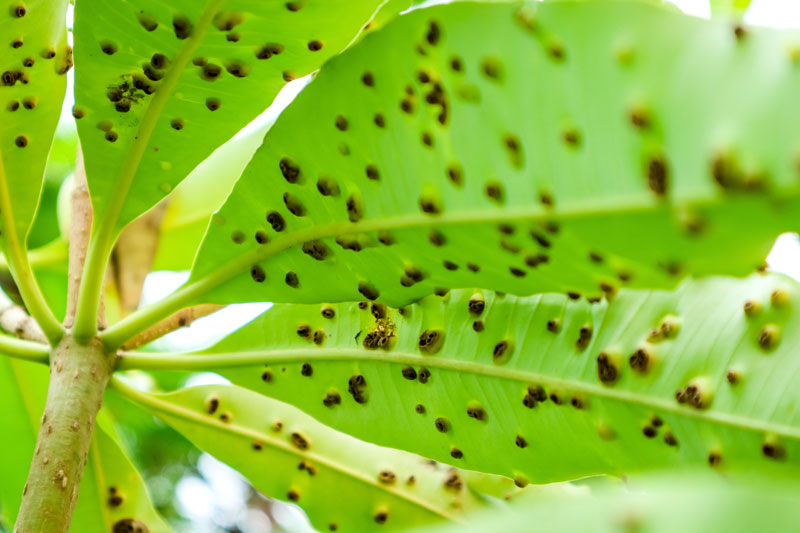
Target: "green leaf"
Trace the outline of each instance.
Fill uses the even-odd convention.
[[[622,290],[611,303],[588,304],[555,293],[522,298],[479,291],[452,291],[445,299],[433,296],[398,311],[367,302],[330,305],[278,305],[200,356],[129,355],[122,368],[213,368],[237,384],[296,406],[327,425],[366,441],[397,448],[469,469],[540,483],[601,474],[625,474],[660,467],[707,464],[726,472],[756,467],[796,473],[800,457],[800,390],[791,385],[800,372],[796,351],[800,345],[800,284],[778,275],[754,275],[744,280],[720,278],[684,282],[676,291]]]
[[[111,428],[110,424],[101,422],[96,427],[93,437],[89,460],[81,485],[79,501],[70,529],[78,533],[88,532],[106,533],[110,531],[129,531],[124,527],[138,525],[147,527],[146,531],[153,533],[168,533],[172,531],[154,509],[148,495],[143,479],[116,439],[110,436]]]
[[[751,0],[710,0],[711,8],[713,14],[742,13],[750,7]]]
[[[796,145],[800,132],[800,110],[792,104],[800,82],[787,42],[800,41],[800,34],[754,29],[738,37],[729,24],[686,16],[675,10],[641,2],[545,2],[523,7],[504,4],[457,3],[410,12],[331,61],[280,117],[209,228],[186,289],[175,297],[223,303],[258,300],[295,302],[344,301],[365,297],[398,306],[446,288],[481,286],[518,294],[568,290],[594,298],[622,287],[672,287],[686,274],[748,274],[761,264],[774,239],[798,215]]]
[[[650,480],[640,485],[634,485],[625,491],[608,491],[564,498],[551,498],[530,503],[511,512],[486,514],[481,518],[476,518],[467,526],[452,526],[430,527],[415,529],[414,533],[482,533],[486,531],[502,531],[506,533],[521,533],[531,531],[531,524],[544,531],[590,531],[594,533],[614,533],[634,531],[644,533],[673,533],[677,531],[724,531],[730,533],[748,533],[752,531],[793,531],[800,517],[796,501],[800,494],[796,484],[776,483],[768,478],[760,478],[751,485],[732,484],[725,481],[692,474],[682,476],[672,475]]]
[[[232,189],[233,185],[260,144],[265,132],[272,124],[268,123],[251,133],[239,138],[234,138],[220,147],[192,171],[186,179],[172,192],[161,226],[161,233],[153,270],[189,270],[197,250],[214,211],[218,209]]]
[[[170,531],[152,508],[143,481],[125,453],[108,433],[110,426],[103,423],[103,412],[95,429],[89,459],[81,483],[79,498],[72,524],[72,531],[83,533],[108,533],[119,520],[132,519],[147,524],[151,533],[165,533]],[[5,439],[3,452],[0,456],[0,469],[3,473],[0,483],[0,502],[3,520],[9,531],[16,518],[34,451],[47,391],[48,371],[46,366],[0,357],[0,401],[5,409],[3,430],[6,435],[14,437]],[[110,487],[116,487],[115,493],[111,494]]]
[[[308,74],[348,44],[381,3],[377,0],[362,0],[343,2],[245,2],[229,7],[223,0],[193,1],[137,0],[123,4],[86,0],[76,8],[75,32],[82,37],[76,43],[76,57],[81,66],[76,76],[76,115],[96,219],[117,230],[157,203],[211,152],[265,109],[286,81]]]
[[[0,37],[4,51],[0,63],[0,103],[3,120],[0,127],[0,202],[2,206],[3,246],[7,252],[9,246],[24,249],[27,236],[36,211],[43,184],[45,167],[60,113],[66,86],[66,73],[72,64],[72,53],[66,42],[66,0],[45,0],[34,2],[15,1],[7,2],[2,14],[2,26]]]
[[[200,448],[237,469],[259,490],[271,497],[295,502],[304,509],[315,526],[321,529],[352,531],[372,531],[378,522],[391,531],[438,521],[446,518],[457,519],[466,511],[482,506],[482,499],[471,492],[458,470],[432,466],[419,457],[366,444],[322,425],[297,409],[238,387],[226,386],[208,386],[194,387],[167,394],[150,395],[133,390],[117,380],[114,385],[128,397],[152,412]]]

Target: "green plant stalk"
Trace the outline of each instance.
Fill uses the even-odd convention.
[[[47,364],[49,360],[49,347],[41,343],[16,338],[5,335],[0,335],[0,353],[13,358],[21,359],[44,364]]]
[[[128,340],[174,312],[193,303],[199,303],[197,299],[255,264],[290,248],[311,240],[326,238],[334,236],[364,233],[401,228],[423,227],[431,224],[430,215],[411,214],[396,217],[372,219],[357,223],[341,222],[302,229],[281,237],[232,260],[209,274],[188,283],[166,297],[133,313],[105,330],[99,336],[109,351],[116,350]],[[435,220],[438,227],[471,223],[475,224],[538,220],[546,217],[553,218],[553,214],[546,212],[541,206],[527,206],[518,208],[494,209],[483,212],[466,211],[446,213]],[[591,206],[576,204],[567,209],[562,209],[557,213],[560,219],[579,218],[607,213],[648,211],[653,209],[654,200],[646,194],[635,198],[629,198],[626,203],[608,201],[606,206],[593,201]],[[696,206],[708,206],[720,203],[721,199],[697,201]]]
[[[141,160],[159,117],[182,73],[211,23],[223,0],[208,0],[191,36],[174,61],[141,121],[136,139],[132,144],[117,181],[117,193],[112,199],[104,217],[100,221],[91,238],[84,267],[73,330],[73,334],[78,342],[85,344],[97,333],[97,313],[106,267],[115,241],[119,234],[117,225],[124,201],[138,170]]]
[[[746,430],[759,431],[792,438],[800,439],[800,428],[753,419],[748,417],[713,411],[688,410],[673,401],[630,391],[613,389],[603,386],[506,367],[442,358],[434,358],[412,353],[396,352],[382,352],[354,349],[329,349],[310,348],[298,349],[267,350],[256,352],[236,352],[201,355],[157,353],[152,354],[140,353],[123,354],[118,358],[116,370],[132,369],[155,370],[196,370],[243,366],[254,366],[273,363],[287,363],[310,362],[315,360],[334,361],[378,361],[389,364],[407,365],[456,371],[462,373],[493,377],[526,383],[537,383],[550,387],[561,388],[594,396],[647,407],[664,412],[678,413],[682,416],[696,418]]]
[[[95,420],[102,403],[103,394],[113,369],[113,355],[107,355],[98,339],[84,345],[77,343],[71,335],[66,335],[53,351],[50,364],[50,382],[35,451],[23,496],[15,531],[19,533],[67,533],[78,496],[80,481],[88,456]]]
[[[68,259],[68,242],[60,237],[38,248],[27,251],[30,266],[33,268],[62,263]],[[10,266],[5,256],[0,256],[0,270],[10,272]]]
[[[19,238],[14,221],[13,210],[3,163],[0,155],[0,218],[6,243],[5,249],[11,273],[29,312],[37,321],[51,345],[55,346],[61,339],[64,333],[63,328],[46,302],[31,269],[26,248]]]

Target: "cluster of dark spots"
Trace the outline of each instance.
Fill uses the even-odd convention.
[[[288,211],[294,215],[298,217],[302,217],[306,215],[306,209],[305,207],[299,198],[288,192],[283,193],[283,201]]]
[[[472,327],[475,332],[480,332],[484,330],[484,324],[482,320],[477,320],[473,321]]]
[[[467,269],[472,272],[475,273],[479,272],[480,268],[480,266],[476,264],[471,262],[467,262],[466,265]]]
[[[273,374],[272,374],[271,370],[267,369],[262,372],[261,377],[262,381],[267,382],[271,382],[273,378]]]
[[[290,271],[285,274],[284,280],[287,286],[294,288],[298,288],[300,284],[298,276],[295,272]]]
[[[266,279],[266,274],[263,268],[259,265],[253,265],[250,270],[251,277],[255,282],[260,283],[264,282]]]
[[[385,128],[386,123],[384,115],[380,113],[376,113],[373,118],[373,121],[376,126],[380,128]]]
[[[619,368],[614,356],[605,352],[601,352],[597,357],[597,369],[598,379],[605,384],[613,384],[619,377]]]
[[[526,448],[528,444],[526,440],[522,435],[518,434],[515,438],[515,445],[519,448]]]
[[[251,68],[243,63],[238,61],[229,61],[225,63],[225,67],[228,73],[238,78],[243,78],[247,76],[251,72]]]
[[[339,393],[334,391],[329,391],[323,399],[322,403],[326,407],[331,407],[341,404],[341,397]]]
[[[23,44],[23,40],[21,39],[17,39],[13,41],[12,40],[11,47],[15,49],[20,48]]]
[[[263,449],[263,443],[259,441],[253,441],[252,443],[252,447],[254,451],[262,451]]]
[[[214,81],[219,78],[222,72],[222,68],[218,65],[211,63],[204,63],[199,71],[200,78],[206,81]]]
[[[575,129],[568,129],[563,132],[562,137],[563,140],[566,145],[571,148],[578,148],[581,143],[581,136],[579,131]]]
[[[761,313],[762,307],[760,303],[750,300],[749,300],[744,303],[743,308],[744,312],[747,317],[754,317]]]
[[[549,396],[549,398],[553,404],[558,405],[562,405],[563,402],[561,397],[555,392],[551,392]]]
[[[651,123],[651,119],[647,110],[641,107],[634,107],[629,113],[628,118],[631,124],[635,127],[639,129],[648,129]]]
[[[282,232],[285,228],[285,221],[282,215],[277,212],[273,211],[266,214],[266,220],[271,226],[274,231],[278,232]]]
[[[374,76],[371,72],[367,71],[362,74],[361,80],[364,85],[368,87],[374,87]]]
[[[650,159],[647,164],[647,170],[648,186],[652,192],[659,196],[663,196],[666,194],[668,186],[668,169],[667,164],[663,157],[659,156],[655,156]]]
[[[358,290],[363,296],[369,300],[376,300],[379,296],[379,291],[371,284],[367,282],[359,282]]]
[[[180,14],[175,14],[173,17],[173,29],[176,37],[180,40],[184,40],[191,36],[193,29],[193,25],[187,16]]]
[[[302,450],[306,450],[310,448],[310,441],[306,436],[299,432],[293,432],[290,436],[291,441],[298,449]]]
[[[742,41],[747,36],[747,32],[745,28],[741,25],[740,24],[736,24],[733,28],[733,34],[737,41]]]
[[[282,157],[279,162],[279,168],[285,180],[289,183],[297,183],[301,176],[301,170],[298,164],[289,157]]]
[[[415,409],[416,413],[420,414],[424,414],[426,411],[425,407],[421,404],[417,404],[415,407]]]
[[[402,368],[401,373],[403,377],[404,378],[408,380],[413,380],[412,381],[417,379],[417,373],[414,368],[410,366],[407,366]]]
[[[283,422],[279,420],[277,420],[272,424],[271,428],[274,432],[278,432],[282,431],[283,427]]]
[[[579,332],[578,337],[575,344],[577,351],[583,351],[587,347],[591,340],[593,332],[592,325],[586,324],[580,328]]]
[[[109,496],[107,500],[108,507],[115,508],[121,506],[124,501],[124,497],[118,490],[115,486],[108,487]]]
[[[440,26],[437,22],[433,20],[429,22],[428,29],[425,36],[426,41],[432,46],[436,46],[439,42],[442,34]]]
[[[515,277],[521,278],[526,276],[527,272],[519,268],[515,267],[509,267],[509,272]]]
[[[145,523],[131,518],[124,518],[115,522],[112,529],[112,533],[149,533],[149,529]]]
[[[765,350],[772,350],[779,344],[781,335],[780,334],[780,330],[778,326],[774,324],[767,324],[761,330],[757,338],[758,345]]]
[[[547,331],[548,331],[552,333],[558,333],[560,330],[561,324],[561,320],[557,318],[554,318],[547,321],[546,327]]]
[[[310,326],[306,323],[302,323],[297,326],[297,327],[296,331],[299,337],[308,338],[311,334],[311,330]]]
[[[356,402],[360,404],[364,404],[368,402],[368,397],[366,389],[367,385],[364,375],[358,374],[349,378],[348,387],[348,391]]]
[[[445,235],[439,231],[435,229],[430,231],[428,236],[429,242],[435,246],[443,246],[447,243],[447,239]]]
[[[308,363],[303,363],[301,369],[301,375],[307,377],[311,377],[313,374],[313,367]]]
[[[255,55],[258,60],[265,60],[271,58],[272,56],[281,54],[284,50],[284,46],[280,44],[276,43],[268,43],[262,46],[255,50]]]
[[[712,467],[716,467],[722,465],[723,458],[721,454],[717,451],[713,451],[709,453],[707,460],[708,464]]]
[[[675,395],[676,399],[679,404],[686,404],[697,409],[705,409],[709,407],[711,403],[711,395],[701,384],[695,383],[691,383],[684,388],[677,391]]]
[[[669,446],[674,447],[678,445],[678,441],[674,435],[670,430],[666,430],[663,437],[663,441]]]
[[[729,370],[726,374],[726,379],[730,385],[738,385],[741,381],[741,376],[739,372],[735,370]]]
[[[485,421],[487,418],[487,414],[484,408],[479,404],[474,402],[467,405],[466,412],[469,417],[478,420]]]
[[[322,240],[306,241],[302,246],[302,252],[318,261],[324,261],[331,253],[330,248]]]
[[[211,395],[206,398],[205,403],[205,409],[208,414],[214,414],[217,410],[219,406],[220,401],[218,396],[214,395]]]
[[[525,261],[526,265],[532,268],[538,267],[541,264],[545,264],[549,262],[549,258],[546,254],[540,253],[533,254],[525,256]]]
[[[464,484],[457,470],[451,469],[448,473],[448,475],[445,479],[443,484],[445,489],[457,492],[461,491],[464,485]]]
[[[513,352],[514,348],[513,342],[507,340],[503,340],[495,344],[492,351],[492,358],[494,364],[505,364],[510,358]]]
[[[309,42],[308,41],[307,46],[308,50],[314,52],[321,50],[323,48],[323,44],[321,41],[317,40],[313,40]]]
[[[221,413],[219,417],[222,422],[225,423],[229,423],[233,420],[233,416],[231,412],[230,411],[226,411],[222,413]]]
[[[390,246],[396,243],[396,240],[393,234],[387,230],[379,230],[377,233],[377,238],[380,243],[386,246]]]
[[[17,18],[21,18],[25,16],[27,12],[27,9],[24,3],[18,1],[15,5],[11,6],[10,11],[12,16]]]
[[[176,118],[171,120],[170,124],[173,130],[178,130],[178,131],[183,129],[184,127],[184,122],[181,118]]]
[[[15,139],[15,145],[19,148],[24,148],[28,146],[28,138],[25,136],[20,135],[22,136],[17,136]]]
[[[657,430],[653,427],[649,425],[645,425],[642,429],[642,432],[645,437],[650,438],[654,438],[657,434]]]
[[[429,329],[422,332],[418,339],[418,347],[421,352],[428,355],[432,355],[440,351],[444,342],[444,332],[440,330]]]
[[[530,409],[534,408],[537,404],[547,400],[547,395],[545,389],[539,385],[532,385],[527,387],[525,395],[522,402],[524,406]]]
[[[573,396],[570,400],[570,404],[576,409],[581,410],[585,409],[587,407],[587,403],[585,399],[581,397],[577,396]]]
[[[357,222],[363,218],[364,212],[363,200],[360,194],[354,193],[348,197],[346,204],[346,208],[350,222]]]
[[[451,447],[450,454],[452,458],[459,459],[463,458],[463,452],[459,449],[455,447]]]
[[[431,375],[429,370],[425,367],[421,367],[418,373],[417,380],[418,378],[419,383],[424,384],[426,384],[429,380]]]
[[[118,50],[117,46],[113,41],[104,40],[99,43],[102,52],[107,55],[111,55],[115,54]]]
[[[560,62],[565,60],[565,51],[563,47],[558,41],[552,41],[547,44],[547,49],[548,53],[556,62]]]
[[[504,203],[505,197],[503,185],[499,182],[495,181],[492,181],[486,184],[484,191],[487,197],[494,202],[498,204]]]
[[[443,208],[441,200],[437,197],[432,195],[423,195],[419,198],[418,202],[421,212],[432,215],[438,215],[442,213]]]
[[[434,424],[436,428],[440,433],[444,433],[448,432],[450,428],[450,424],[448,420],[441,417],[435,418]]]
[[[27,76],[20,71],[4,71],[0,77],[0,82],[5,86],[14,86],[18,80],[19,81],[24,84],[27,83]]]
[[[468,309],[470,314],[478,316],[481,315],[485,308],[485,300],[482,294],[474,294],[470,299],[468,303]]]
[[[388,521],[389,517],[389,511],[385,507],[381,507],[373,516],[375,522],[380,525],[384,524]]]
[[[75,106],[77,107],[73,107],[72,113],[74,118],[77,120],[82,119],[85,115],[85,110],[82,108]]]
[[[632,370],[640,374],[644,374],[648,373],[652,366],[653,362],[653,357],[650,349],[644,346],[639,348],[629,357],[629,364]]]
[[[396,483],[397,477],[395,473],[389,470],[381,470],[378,475],[378,481],[383,484],[388,485],[392,485]]]
[[[761,449],[764,456],[770,459],[779,460],[785,459],[786,455],[785,448],[779,443],[772,441],[768,441],[763,443]]]
[[[40,55],[42,57],[46,59],[51,59],[55,58],[56,54],[55,50],[51,48],[47,48],[42,51]]]
[[[287,492],[287,499],[292,502],[296,502],[300,500],[300,492],[293,488]]]
[[[151,32],[155,30],[158,26],[156,19],[152,16],[144,13],[140,13],[137,18],[139,22],[146,31]]]

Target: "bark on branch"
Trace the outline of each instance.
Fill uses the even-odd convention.
[[[159,323],[147,329],[128,341],[122,346],[122,350],[131,351],[147,344],[169,333],[178,329],[189,325],[196,320],[200,318],[211,314],[224,307],[223,305],[209,304],[201,304],[195,306],[183,309],[170,316]]]
[[[30,316],[26,312],[22,307],[14,303],[4,295],[0,294],[0,329],[17,337],[47,344],[47,340],[38,323]]]

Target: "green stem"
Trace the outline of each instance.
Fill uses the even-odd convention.
[[[21,359],[44,364],[48,364],[49,358],[49,347],[41,343],[16,338],[5,335],[0,335],[0,354],[14,358]]]
[[[60,237],[44,245],[27,252],[30,264],[32,268],[47,266],[64,262],[68,259],[68,242]],[[10,267],[5,256],[0,255],[0,270],[10,272]]]
[[[7,178],[1,156],[0,157],[0,221],[2,221],[2,234],[5,239],[5,251],[10,270],[28,311],[37,321],[51,345],[57,345],[64,333],[64,329],[46,302],[32,272],[26,248],[20,237],[15,223],[13,207],[9,192]]]
[[[94,425],[113,366],[113,357],[105,354],[99,341],[95,340],[87,345],[80,345],[70,336],[65,336],[55,349],[50,364],[50,379],[45,407],[27,482],[23,491],[22,502],[14,531],[18,533],[67,533],[78,496],[80,482],[88,456]]]
[[[116,369],[181,370],[210,370],[229,367],[259,366],[272,363],[294,363],[318,361],[352,361],[417,366],[526,383],[537,383],[550,387],[584,393],[589,396],[641,406],[686,417],[703,420],[748,431],[760,432],[800,440],[800,427],[790,426],[712,410],[698,411],[677,404],[674,400],[651,396],[635,392],[610,388],[577,380],[565,379],[515,368],[437,357],[423,356],[407,352],[342,348],[303,348],[267,350],[254,352],[236,352],[195,355],[184,353],[125,353],[118,358]]]
[[[208,0],[201,16],[196,23],[192,34],[173,62],[141,119],[140,125],[115,181],[114,193],[108,201],[105,212],[100,219],[89,245],[82,278],[73,330],[73,334],[79,343],[85,343],[97,333],[97,314],[106,266],[115,241],[119,233],[118,223],[123,207],[157,123],[164,108],[195,50],[199,45],[207,29],[224,0]]]

